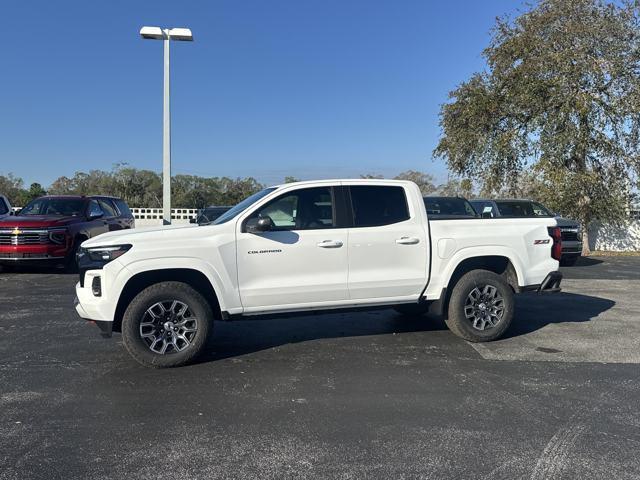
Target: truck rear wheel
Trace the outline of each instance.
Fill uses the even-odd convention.
[[[502,277],[493,272],[485,270],[472,270],[461,277],[454,287],[449,301],[448,316],[446,323],[450,330],[458,336],[472,342],[485,342],[500,338],[508,328],[513,318],[515,305],[513,292],[509,286]]]
[[[202,295],[188,284],[180,282],[162,282],[147,287],[134,298],[125,311],[122,322],[122,332],[124,344],[129,353],[142,365],[157,368],[177,367],[190,363],[203,351],[213,330],[213,315],[210,305]]]

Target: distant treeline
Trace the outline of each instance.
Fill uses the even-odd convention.
[[[116,166],[112,171],[94,170],[87,172],[77,172],[71,177],[62,176],[58,178],[47,188],[38,183],[33,183],[26,189],[23,179],[12,174],[0,175],[0,194],[6,195],[14,206],[24,206],[31,200],[45,194],[111,195],[121,197],[132,207],[162,207],[162,176],[158,172],[133,168],[126,166]],[[172,205],[177,208],[202,208],[209,205],[232,205],[265,187],[254,178],[205,177],[190,175],[174,175],[172,179]],[[416,171],[406,171],[393,178],[411,180],[418,184],[424,195],[437,192],[446,195],[471,195],[471,182],[464,180],[451,180],[444,184],[436,186],[431,175]],[[298,181],[294,177],[288,176],[283,179],[284,183]],[[383,178],[374,174],[365,174],[362,178]]]

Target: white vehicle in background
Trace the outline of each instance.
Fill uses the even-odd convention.
[[[13,214],[13,210],[11,205],[7,197],[2,195],[0,195],[0,219],[5,218]]]
[[[553,218],[511,218],[488,220],[472,218],[430,220],[419,188],[413,182],[363,179],[298,182],[268,188],[250,196],[208,225],[108,233],[84,242],[79,253],[80,280],[76,287],[76,308],[81,317],[95,322],[107,337],[114,331],[121,331],[126,349],[143,365],[159,367],[179,366],[193,360],[204,348],[213,332],[213,320],[228,320],[246,316],[324,310],[391,306],[406,314],[434,313],[443,315],[450,329],[462,338],[476,342],[495,340],[505,333],[514,315],[514,293],[530,290],[557,292],[562,276],[557,270],[561,251],[560,232]]]

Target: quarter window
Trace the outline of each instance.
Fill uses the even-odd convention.
[[[330,228],[335,227],[333,201],[330,187],[317,187],[298,190],[284,194],[270,202],[252,215],[252,217],[270,217],[275,226],[274,230],[306,230]]]
[[[106,217],[117,217],[118,213],[117,212],[113,206],[110,201],[103,199],[99,199],[98,201],[101,208],[103,210]]]
[[[350,188],[355,227],[368,227],[388,225],[404,221],[410,218],[404,188],[399,186],[351,186]]]
[[[96,200],[91,200],[89,205],[88,214],[89,217],[99,216],[100,215],[104,215],[103,211]]]

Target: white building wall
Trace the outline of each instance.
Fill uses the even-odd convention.
[[[630,220],[627,224],[618,227],[609,225],[594,225],[589,232],[589,241],[591,250],[614,251],[640,251],[640,220]]]

